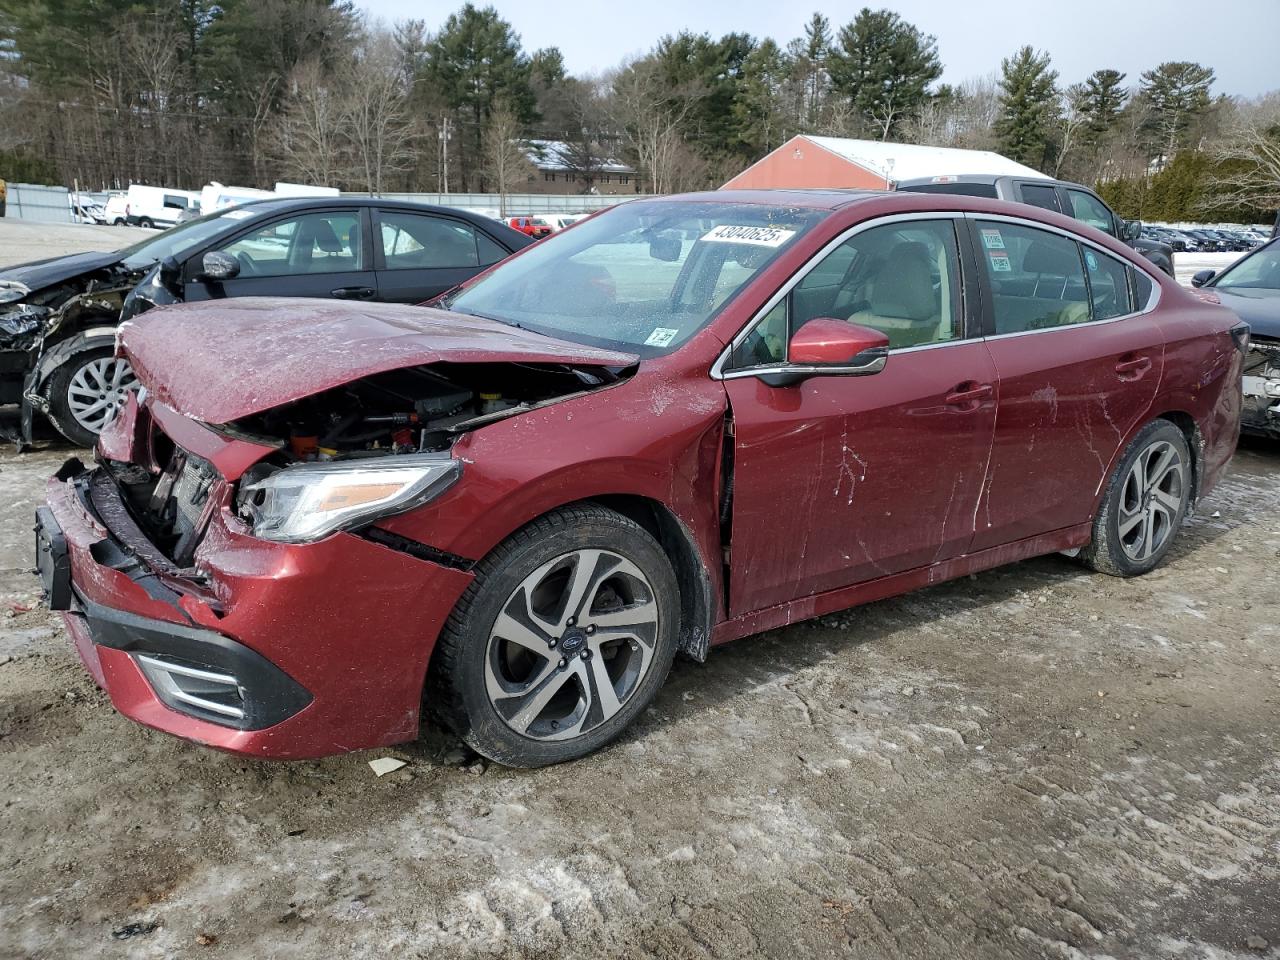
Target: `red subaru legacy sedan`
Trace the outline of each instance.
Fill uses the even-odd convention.
[[[38,566],[84,662],[120,711],[144,724],[211,746],[261,757],[311,757],[414,739],[424,711],[442,720],[482,755],[530,767],[578,757],[615,739],[656,695],[677,652],[701,661],[717,643],[1023,558],[1062,551],[1109,575],[1140,575],[1162,561],[1192,505],[1221,478],[1237,441],[1247,329],[1226,309],[1199,301],[1116,241],[1073,220],[1033,207],[955,196],[834,192],[727,192],[631,201],[531,247],[428,308],[299,300],[218,300],[157,310],[122,328],[120,342],[144,388],[103,435],[92,469],[71,459],[52,480],[38,518]]]

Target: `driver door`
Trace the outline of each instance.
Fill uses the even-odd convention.
[[[203,252],[186,263],[184,297],[186,301],[252,296],[323,297],[364,300],[377,299],[377,284],[369,249],[368,210],[361,208],[343,208],[295,214],[258,226],[215,249],[235,257],[241,268],[238,277],[222,281],[205,280],[200,275]]]
[[[975,514],[993,438],[998,387],[993,364],[981,340],[968,338],[976,328],[976,275],[967,246],[957,244],[957,220],[943,217],[883,222],[858,230],[842,243],[817,257],[770,304],[757,325],[737,340],[722,374],[731,404],[734,431],[729,604],[732,616],[942,561],[965,552],[974,534]],[[821,317],[845,320],[887,333],[891,348],[883,370],[865,375],[821,375],[782,386],[771,374],[786,371],[789,338],[809,320]]]

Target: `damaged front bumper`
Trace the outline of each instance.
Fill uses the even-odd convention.
[[[1242,428],[1244,432],[1280,439],[1280,341],[1255,338],[1246,359],[1242,380],[1243,405],[1242,410]]]
[[[225,506],[217,511],[189,569],[174,569],[128,518],[128,510],[106,473],[71,460],[48,482],[47,505],[37,512],[37,562],[50,604],[61,611],[80,658],[120,712],[149,727],[219,749],[265,758],[307,758],[407,741],[417,737],[423,682],[436,635],[472,576],[347,533],[306,545],[272,543],[252,538]]]

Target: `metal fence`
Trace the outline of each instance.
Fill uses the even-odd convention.
[[[638,194],[602,195],[507,194],[505,202],[507,216],[559,213],[585,213],[639,198]],[[494,216],[498,215],[500,208],[499,194],[473,193],[385,193],[379,195],[385,198],[460,208]]]
[[[72,219],[68,189],[64,187],[14,183],[9,183],[7,189],[7,202],[6,217],[23,219],[31,221],[57,223],[71,223]]]

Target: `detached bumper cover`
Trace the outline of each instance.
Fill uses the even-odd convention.
[[[259,757],[301,759],[408,741],[418,736],[423,683],[437,634],[472,576],[346,533],[310,545],[278,544],[252,538],[224,504],[215,513],[190,569],[162,569],[148,558],[156,550],[125,525],[103,522],[116,512],[101,510],[101,484],[91,484],[95,473],[71,462],[48,482],[46,508],[64,545],[71,597],[63,618],[82,660],[121,713],[145,725],[216,748]]]

